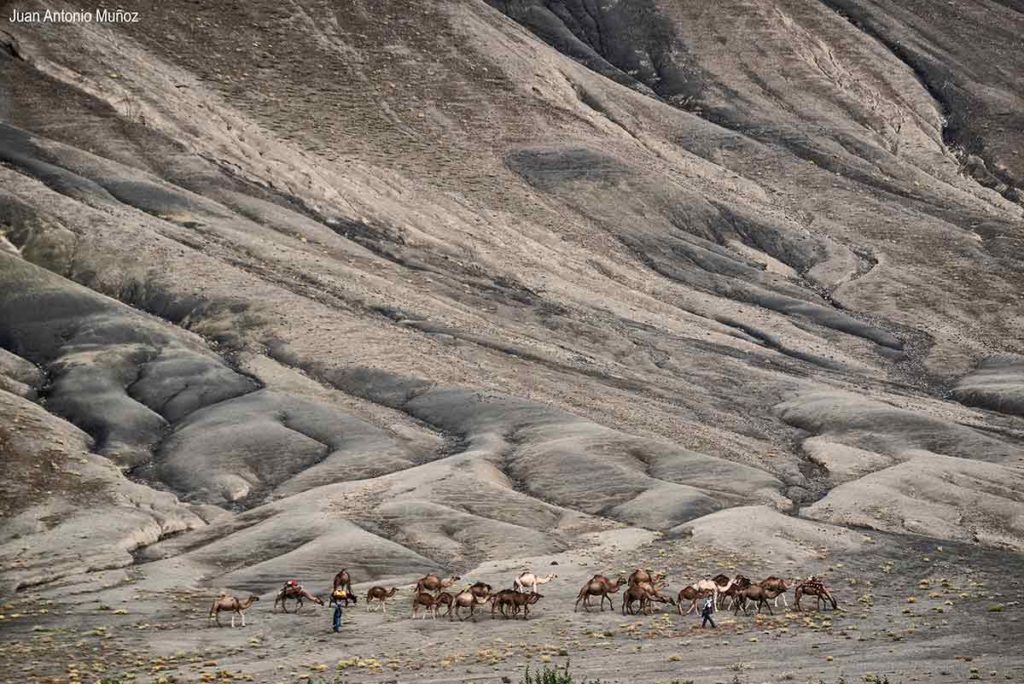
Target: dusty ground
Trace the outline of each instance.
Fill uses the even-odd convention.
[[[525,663],[572,661],[574,671],[615,681],[852,681],[876,674],[903,681],[1022,678],[1019,571],[1024,564],[1024,221],[1022,212],[1024,19],[1019,1],[946,3],[777,0],[750,2],[295,2],[133,3],[137,25],[37,25],[0,23],[0,539],[0,675],[10,681],[124,679],[223,679],[222,671],[282,682],[301,676],[440,681],[517,679]],[[843,607],[834,615],[725,618],[718,633],[693,632],[694,618],[571,614],[575,591],[591,573],[627,571],[642,564],[667,570],[671,587],[721,572],[792,577],[826,573]],[[408,586],[424,572],[453,573],[505,587],[522,567],[559,572],[530,622],[410,622]],[[272,614],[272,592],[290,576],[321,592],[342,566],[360,583],[404,586],[389,617],[352,610],[343,638],[329,634],[327,609]],[[206,628],[207,603],[220,591],[261,596],[244,630]]]

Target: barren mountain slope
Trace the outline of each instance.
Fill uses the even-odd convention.
[[[728,549],[733,566],[760,556],[766,570],[806,576],[844,563],[877,573],[876,554],[915,564],[922,544],[980,545],[978,573],[1019,565],[1024,547],[1024,213],[1021,202],[1024,155],[1024,15],[1016,2],[724,1],[540,1],[166,3],[128,2],[141,16],[133,25],[4,23],[0,28],[0,447],[5,460],[0,537],[0,592],[16,601],[75,594],[86,611],[133,585],[157,616],[182,592],[253,591],[267,599],[288,576],[322,589],[346,565],[361,582],[411,581],[424,572],[512,572],[532,558],[559,561],[564,582],[576,586],[598,570],[584,560],[591,544],[623,568],[656,543],[675,583],[718,572],[715,553],[700,567],[678,565],[694,546]],[[32,624],[0,621],[0,635],[20,643]],[[395,627],[395,645],[415,636]]]

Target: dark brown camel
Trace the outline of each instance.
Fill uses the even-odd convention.
[[[496,599],[503,616],[508,618],[505,608],[510,606],[513,618],[522,612],[524,620],[528,619],[529,606],[537,603],[544,595],[537,593],[522,593],[514,591],[509,594],[502,594]]]
[[[209,617],[216,622],[217,626],[222,626],[219,620],[219,613],[225,611],[231,611],[231,627],[235,628],[235,615],[241,616],[241,626],[245,627],[245,617],[244,612],[255,602],[259,600],[259,596],[251,595],[246,599],[242,601],[235,597],[225,594],[221,594],[212,604]]]
[[[617,593],[620,587],[626,583],[626,578],[620,577],[613,583],[606,577],[602,575],[596,575],[586,583],[580,591],[574,609],[574,613],[578,608],[582,600],[585,611],[589,612],[589,600],[591,596],[601,596],[600,610],[603,611],[603,603],[606,598],[609,602],[612,610],[614,610],[614,602],[610,594]]]
[[[669,597],[662,596],[654,584],[648,581],[643,581],[631,585],[623,595],[623,615],[628,610],[630,614],[635,614],[632,605],[635,602],[639,602],[639,609],[646,614],[651,614],[654,602],[671,605],[675,605],[675,600]],[[624,604],[629,603],[628,607]]]
[[[774,576],[769,576],[758,583],[767,590],[775,594],[774,604],[777,609],[779,600],[781,597],[784,607],[788,608],[788,603],[784,594],[788,591],[789,587],[784,579]]]
[[[492,619],[495,615],[495,613],[499,608],[501,611],[503,616],[507,617],[504,611],[506,605],[511,605],[511,597],[519,593],[521,593],[514,589],[505,589],[491,595],[489,599],[491,603],[491,613]]]
[[[826,588],[823,581],[815,577],[813,577],[799,584],[794,588],[795,608],[801,611],[800,600],[803,595],[812,595],[816,597],[816,609],[825,609],[830,603],[834,611],[837,607],[837,601]]]
[[[727,608],[731,606],[739,592],[751,586],[751,580],[743,575],[737,575],[732,581],[727,584],[726,588],[720,589],[719,598],[722,608]],[[725,600],[729,601],[728,605]]]
[[[448,592],[441,591],[437,594],[436,598],[439,611],[441,606],[447,607],[446,615],[451,611],[454,595]]]
[[[375,600],[378,604],[386,615],[386,604],[387,600],[395,595],[399,591],[398,587],[393,587],[389,590],[381,586],[374,586],[368,590],[366,598],[366,610],[369,611],[372,609],[372,604]]]
[[[286,585],[279,592],[275,600],[273,610],[275,610],[280,603],[283,612],[288,612],[287,603],[287,599],[294,599],[297,603],[295,610],[296,613],[302,608],[304,600],[307,599],[323,607],[324,601],[306,590],[302,587],[297,585]]]

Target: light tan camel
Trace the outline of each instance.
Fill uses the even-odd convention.
[[[372,610],[372,604],[375,600],[386,615],[386,604],[387,600],[395,595],[399,591],[399,587],[393,587],[389,590],[381,586],[374,586],[368,590],[366,598],[366,611]]]
[[[702,579],[690,586],[699,591],[708,591],[712,592],[713,599],[716,606],[718,605],[720,592],[728,589],[733,585],[733,580],[725,579],[728,580],[721,585],[715,579]],[[722,574],[717,577],[724,577]]]
[[[259,596],[251,595],[246,599],[242,601],[235,597],[227,594],[221,594],[213,603],[211,607],[209,618],[215,621],[218,626],[222,626],[219,620],[219,612],[231,611],[231,627],[235,628],[235,617],[237,613],[241,618],[241,627],[245,626],[245,617],[244,612],[255,602],[259,600]]]
[[[537,585],[545,584],[557,578],[557,574],[548,574],[547,576],[541,577],[530,571],[525,571],[513,581],[513,586],[516,591],[525,592],[529,586],[529,593],[537,593]]]
[[[465,619],[459,616],[460,609],[469,608],[470,612],[469,617],[475,620],[475,610],[477,606],[486,602],[487,600],[486,596],[479,597],[473,593],[472,589],[468,589],[461,592],[454,597],[447,612],[449,619]]]
[[[416,593],[427,591],[437,593],[446,588],[451,586],[461,578],[458,576],[453,575],[444,580],[436,575],[430,574],[419,579],[415,586]]]
[[[580,591],[573,611],[576,612],[581,601],[586,612],[589,612],[589,600],[591,596],[601,596],[600,610],[603,611],[603,603],[606,598],[609,602],[612,610],[614,610],[614,602],[610,594],[618,593],[619,588],[627,581],[624,577],[619,577],[613,584],[607,577],[600,575],[595,575],[592,579],[587,582]]]

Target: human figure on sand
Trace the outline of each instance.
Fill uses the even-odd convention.
[[[712,628],[717,628],[712,618],[712,615],[714,611],[714,597],[709,597],[705,602],[702,611],[702,615],[703,619],[701,628],[705,628],[709,622]]]
[[[333,619],[333,631],[337,634],[341,629],[343,618],[343,609],[342,605],[343,601],[347,606],[348,592],[340,586],[331,593],[330,604],[334,606]]]

